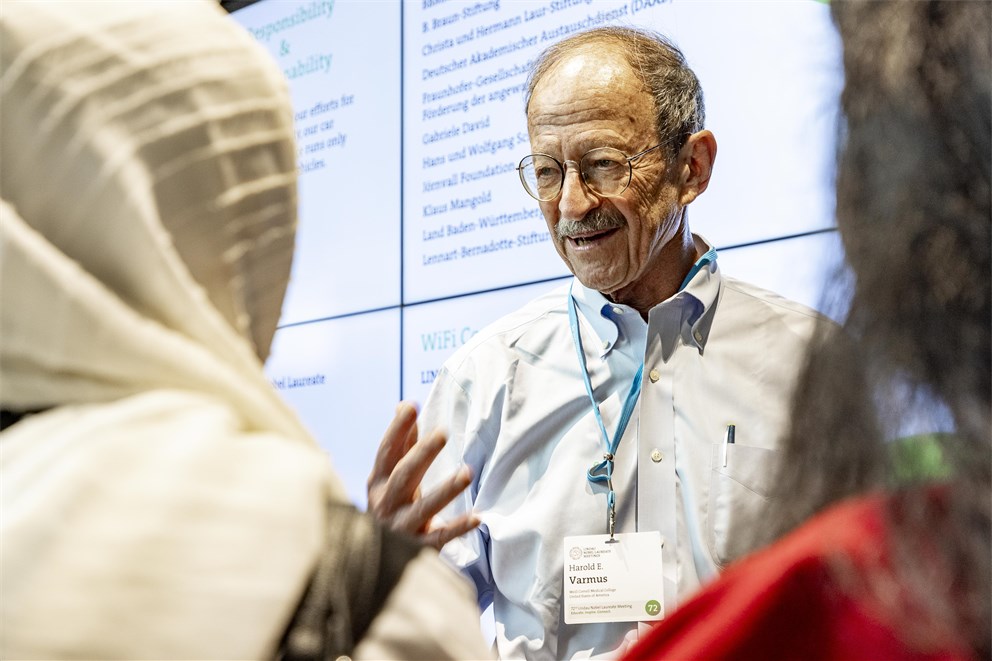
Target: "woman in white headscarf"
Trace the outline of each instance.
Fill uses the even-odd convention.
[[[0,434],[0,658],[258,658],[306,653],[310,639],[341,625],[340,602],[380,593],[383,608],[343,613],[347,636],[359,637],[356,658],[477,658],[485,655],[471,590],[429,550],[412,549],[409,562],[374,564],[381,547],[404,547],[360,516],[339,513],[346,496],[328,461],[262,373],[288,279],[295,235],[296,179],[291,105],[284,80],[266,54],[213,3],[38,3],[5,2],[0,17],[0,223],[0,396],[6,428]],[[334,578],[359,563],[372,583],[347,586]],[[312,624],[296,628],[297,645],[284,635],[292,618]],[[350,539],[351,555],[337,552],[336,539]],[[344,517],[348,528],[334,528],[331,517]],[[311,603],[299,607],[309,585]]]

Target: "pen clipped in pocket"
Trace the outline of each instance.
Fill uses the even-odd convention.
[[[715,561],[722,567],[750,550],[754,523],[761,515],[770,496],[779,454],[776,450],[742,444],[739,430],[734,429],[732,444],[726,437],[712,446],[707,530],[708,542]]]

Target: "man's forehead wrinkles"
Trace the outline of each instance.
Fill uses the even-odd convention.
[[[616,99],[602,95],[588,95],[584,97],[563,98],[559,101],[544,98],[536,99],[531,105],[528,115],[528,121],[533,125],[547,124],[552,125],[573,125],[577,123],[598,121],[622,125],[634,125],[646,118],[628,108],[620,107]]]
[[[609,103],[614,96],[610,94],[605,94],[599,89],[577,89],[573,88],[563,89],[559,86],[547,86],[538,89],[532,97],[530,105],[539,107],[544,106],[556,109],[587,106],[601,106]]]
[[[612,114],[605,109],[593,108],[573,113],[565,117],[558,113],[551,112],[532,115],[528,122],[528,128],[532,141],[538,143],[548,140],[563,141],[579,147],[579,143],[592,145],[588,147],[609,146],[622,149],[638,146],[630,143],[640,142],[642,138],[652,134],[653,125],[630,113]]]
[[[618,117],[609,113],[603,108],[597,107],[595,108],[575,108],[567,112],[551,109],[538,113],[531,113],[530,125],[538,129],[544,126],[572,126],[583,123],[601,123],[605,125],[633,125],[637,119],[630,115],[623,117]]]

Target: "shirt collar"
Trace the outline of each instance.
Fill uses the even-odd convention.
[[[619,329],[615,314],[611,308],[617,307],[622,309],[627,306],[617,306],[609,301],[602,293],[584,286],[575,277],[572,288],[572,293],[577,305],[577,311],[590,325],[599,341],[596,351],[601,358],[607,355],[615,345],[619,336]],[[625,310],[636,314],[631,307]]]
[[[702,256],[693,267],[681,291],[670,300],[682,298],[686,301],[682,327],[682,337],[685,344],[696,347],[702,353],[710,333],[720,291],[722,279],[718,268],[715,248],[704,237],[693,234],[697,250]],[[660,304],[665,305],[667,301]]]
[[[656,310],[676,305],[681,309],[681,321],[678,330],[685,344],[696,347],[701,354],[709,336],[720,288],[721,277],[718,269],[715,249],[704,237],[693,234],[697,252],[701,255],[687,276],[687,281],[679,292],[654,307],[649,315]],[[606,356],[616,344],[622,328],[629,337],[644,336],[644,324],[638,312],[631,307],[610,302],[602,293],[586,287],[574,278],[572,293],[577,305],[577,312],[591,327],[599,341],[597,352],[601,358]]]

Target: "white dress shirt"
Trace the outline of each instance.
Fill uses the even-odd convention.
[[[609,302],[602,294],[572,282],[588,373],[608,434],[612,434],[634,375],[644,361],[640,399],[616,453],[613,483],[616,490],[617,532],[661,531],[666,613],[742,551],[747,537],[734,528],[766,500],[777,445],[786,428],[789,397],[808,339],[820,317],[815,311],[719,273],[715,260],[699,270],[679,293],[651,309],[646,323],[635,309]],[[446,545],[443,556],[474,579],[482,608],[493,603],[497,650],[501,658],[559,659],[619,656],[637,638],[638,623],[565,624],[562,615],[564,536],[607,533],[606,489],[585,479],[588,468],[603,459],[603,440],[583,380],[569,325],[566,284],[486,327],[446,361],[422,410],[422,429],[445,428],[450,440],[423,482],[427,489],[463,463],[473,468],[473,482],[462,496],[440,514],[442,519],[475,509],[483,519],[480,529]],[[736,425],[736,437],[723,467],[723,447],[728,423]],[[695,237],[702,253],[711,247],[702,238]]]

